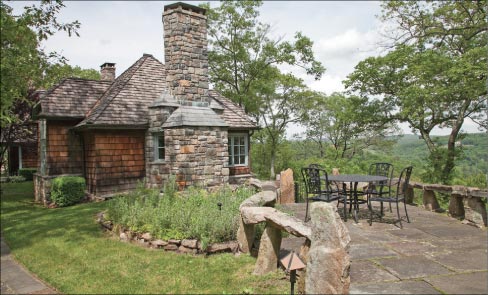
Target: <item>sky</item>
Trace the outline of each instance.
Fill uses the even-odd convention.
[[[330,94],[335,91],[344,91],[342,81],[353,71],[355,64],[369,56],[376,56],[384,52],[380,45],[383,40],[380,33],[382,25],[376,16],[381,13],[380,2],[368,1],[264,1],[260,11],[260,18],[262,22],[270,24],[272,28],[271,35],[292,41],[295,32],[300,31],[314,42],[313,50],[316,57],[327,69],[321,80],[317,81],[303,72],[295,69],[293,73],[304,80],[311,89]],[[44,43],[46,51],[56,51],[67,58],[69,64],[87,68],[97,69],[105,62],[115,62],[118,76],[145,53],[149,53],[164,63],[162,15],[163,7],[176,1],[73,1],[64,3],[66,7],[61,10],[58,17],[60,21],[67,22],[78,20],[81,24],[80,37],[68,37],[66,33],[57,33]],[[14,13],[20,13],[24,7],[32,2],[7,2],[14,9]],[[472,122],[466,122],[463,129],[467,132],[479,132]],[[304,130],[299,126],[293,125],[287,131],[288,136]],[[448,130],[435,129],[433,134],[440,135],[448,134]],[[401,125],[404,134],[412,133],[407,125]],[[195,5],[205,1],[184,1]],[[212,7],[218,6],[218,2],[210,2]]]

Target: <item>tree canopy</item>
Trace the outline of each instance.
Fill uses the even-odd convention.
[[[383,13],[381,20],[392,23],[394,29],[390,36],[393,43],[392,50],[384,56],[368,58],[358,64],[345,82],[346,87],[364,97],[382,97],[385,113],[390,119],[408,123],[414,132],[419,132],[430,150],[430,159],[433,169],[429,180],[449,183],[455,164],[457,154],[455,145],[466,119],[470,118],[486,129],[487,94],[485,82],[488,71],[487,64],[487,30],[485,1],[446,1],[432,2],[392,1],[383,3]],[[447,149],[436,144],[431,137],[431,132],[436,127],[451,129]]]

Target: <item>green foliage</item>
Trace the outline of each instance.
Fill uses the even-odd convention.
[[[21,168],[23,169],[19,169],[18,174],[19,172],[19,175],[24,177],[25,179],[29,181],[33,180],[33,174],[36,173],[37,169],[38,168]]]
[[[321,158],[327,154],[335,159],[342,158],[350,158],[363,149],[372,146],[382,147],[387,146],[385,137],[397,131],[384,115],[383,110],[378,100],[368,100],[368,98],[355,96],[349,96],[339,93],[334,93],[329,96],[322,94],[318,94],[312,106],[307,111],[307,116],[303,123],[307,129],[305,133],[307,139],[314,141],[317,145]]]
[[[244,200],[253,194],[253,190],[243,186],[232,192],[227,186],[219,191],[211,194],[202,189],[191,188],[181,193],[176,193],[174,182],[168,182],[163,189],[164,193],[161,197],[159,191],[155,189],[139,189],[126,196],[120,196],[109,201],[108,210],[108,216],[114,223],[137,232],[150,232],[153,236],[164,239],[199,239],[202,243],[202,247],[206,248],[210,243],[235,240],[238,226],[239,206]],[[220,211],[218,202],[222,204]]]
[[[81,177],[67,176],[57,177],[52,180],[51,189],[51,199],[57,206],[63,207],[75,204],[81,201],[85,196],[85,179]]]
[[[404,1],[389,1],[383,3],[383,12],[382,19],[385,23],[393,25],[392,50],[383,56],[368,58],[358,64],[345,82],[347,88],[365,97],[382,96],[383,111],[392,119],[408,123],[412,129],[420,134],[428,147],[430,164],[435,165],[435,179],[445,184],[451,183],[459,154],[454,143],[463,136],[462,127],[466,119],[470,118],[484,128],[488,128],[486,115],[487,107],[486,73],[488,72],[486,52],[488,48],[486,34],[488,27],[486,20],[486,5],[473,1],[434,1],[426,2]],[[431,139],[431,132],[435,127],[450,129],[450,135],[445,152]]]
[[[270,37],[270,25],[260,22],[258,8],[262,5],[262,1],[222,1],[218,7],[210,8],[208,4],[204,5],[207,9],[209,44],[209,75],[211,81],[222,94],[245,108],[246,113],[258,116],[261,112],[259,102],[256,98],[256,94],[264,88],[271,72],[275,71],[278,65],[287,65],[297,68],[305,69],[306,73],[319,79],[325,70],[321,63],[315,59],[312,48],[313,43],[310,39],[299,32],[295,33],[293,41],[275,40]]]

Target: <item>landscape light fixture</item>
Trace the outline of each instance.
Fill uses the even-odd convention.
[[[290,294],[293,295],[294,293],[294,285],[296,281],[296,270],[299,270],[305,268],[306,266],[303,262],[299,257],[300,256],[296,255],[294,251],[290,251],[292,252],[286,256],[282,259],[281,258],[280,262],[283,266],[284,267],[286,272],[290,274],[290,281],[291,287]]]

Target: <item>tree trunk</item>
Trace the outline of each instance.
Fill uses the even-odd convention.
[[[271,152],[270,167],[270,179],[273,180],[274,180],[276,176],[275,171],[275,167],[274,169],[276,155],[275,144],[272,144]]]

